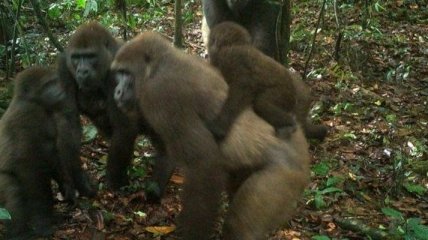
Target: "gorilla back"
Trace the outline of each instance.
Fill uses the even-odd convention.
[[[54,72],[48,69],[35,67],[26,70],[18,75],[15,84],[14,96],[10,105],[0,121],[0,205],[4,206],[11,214],[12,220],[7,223],[8,229],[7,238],[22,239],[29,239],[31,235],[47,235],[51,233],[50,227],[52,220],[52,211],[53,201],[51,187],[51,179],[55,179],[62,188],[67,188],[67,184],[72,184],[67,167],[61,163],[58,157],[58,152],[56,143],[57,131],[56,123],[53,115],[62,109],[66,96]],[[74,188],[68,191],[74,193]]]

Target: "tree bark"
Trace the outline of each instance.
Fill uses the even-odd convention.
[[[288,59],[287,57],[289,49],[291,32],[290,26],[292,21],[291,10],[292,4],[290,0],[284,0],[281,7],[280,12],[278,16],[276,30],[276,40],[278,48],[277,58],[280,62],[286,66],[288,65]]]
[[[179,48],[182,48],[183,46],[182,37],[183,39],[182,30],[182,1],[180,0],[175,0],[175,28],[174,41],[174,45]]]

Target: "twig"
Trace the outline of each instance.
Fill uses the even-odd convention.
[[[326,3],[327,0],[323,0],[323,2],[321,10],[319,14],[319,16],[317,22],[315,31],[313,37],[311,46],[310,51],[308,55],[308,57],[305,64],[303,77],[306,79],[307,71],[308,66],[310,61],[312,57],[313,50],[315,46],[316,38],[318,30],[320,26],[321,18],[323,17],[324,13],[324,11]]]
[[[54,37],[50,29],[49,28],[47,23],[45,19],[42,15],[42,11],[41,13],[39,2],[36,0],[31,0],[31,3],[33,7],[34,13],[35,11],[36,16],[47,35],[52,44],[61,52],[65,51],[64,50],[64,49],[60,43],[58,42],[57,38]]]

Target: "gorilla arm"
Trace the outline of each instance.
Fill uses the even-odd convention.
[[[112,134],[110,140],[110,144],[108,156],[107,173],[107,181],[110,187],[117,189],[128,184],[127,168],[132,160],[132,156],[136,138],[138,135],[138,124],[137,119],[131,119],[119,111],[111,95],[109,98],[109,103],[110,107],[108,108],[112,129]]]
[[[66,54],[60,53],[58,57],[57,70],[60,77],[59,80],[64,88],[66,94],[66,98],[63,109],[54,114],[55,121],[57,125],[57,130],[58,134],[57,139],[57,147],[60,160],[61,161],[71,169],[72,173],[73,182],[80,194],[84,196],[91,197],[95,196],[96,192],[93,187],[86,172],[84,172],[81,166],[80,157],[81,135],[81,129],[80,116],[77,108],[76,91],[76,83],[73,78],[73,77],[66,67],[67,65],[67,59]],[[63,196],[67,199],[69,197]]]
[[[180,104],[185,104],[185,97],[176,92],[182,90],[186,91],[184,86],[178,90],[173,85],[167,84],[166,80],[163,79],[162,91],[158,91],[151,87],[140,87],[148,91],[142,90],[140,97],[140,108],[144,115],[151,124],[154,130],[158,133],[166,147],[167,156],[174,162],[184,165],[185,173],[185,178],[184,191],[182,195],[183,209],[179,217],[179,222],[189,224],[187,225],[179,225],[184,227],[178,230],[184,239],[206,239],[213,231],[213,227],[218,215],[218,211],[225,180],[227,175],[222,168],[224,158],[214,139],[197,114],[187,108],[180,107]],[[156,79],[150,79],[151,83],[161,82],[162,80]],[[175,91],[175,94],[168,94]]]

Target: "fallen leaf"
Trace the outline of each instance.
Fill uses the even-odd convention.
[[[170,181],[176,184],[183,184],[184,180],[184,177],[179,175],[174,174],[171,178]]]
[[[175,231],[176,227],[174,226],[150,226],[145,228],[146,231],[157,235],[165,235],[170,233],[174,231]]]

